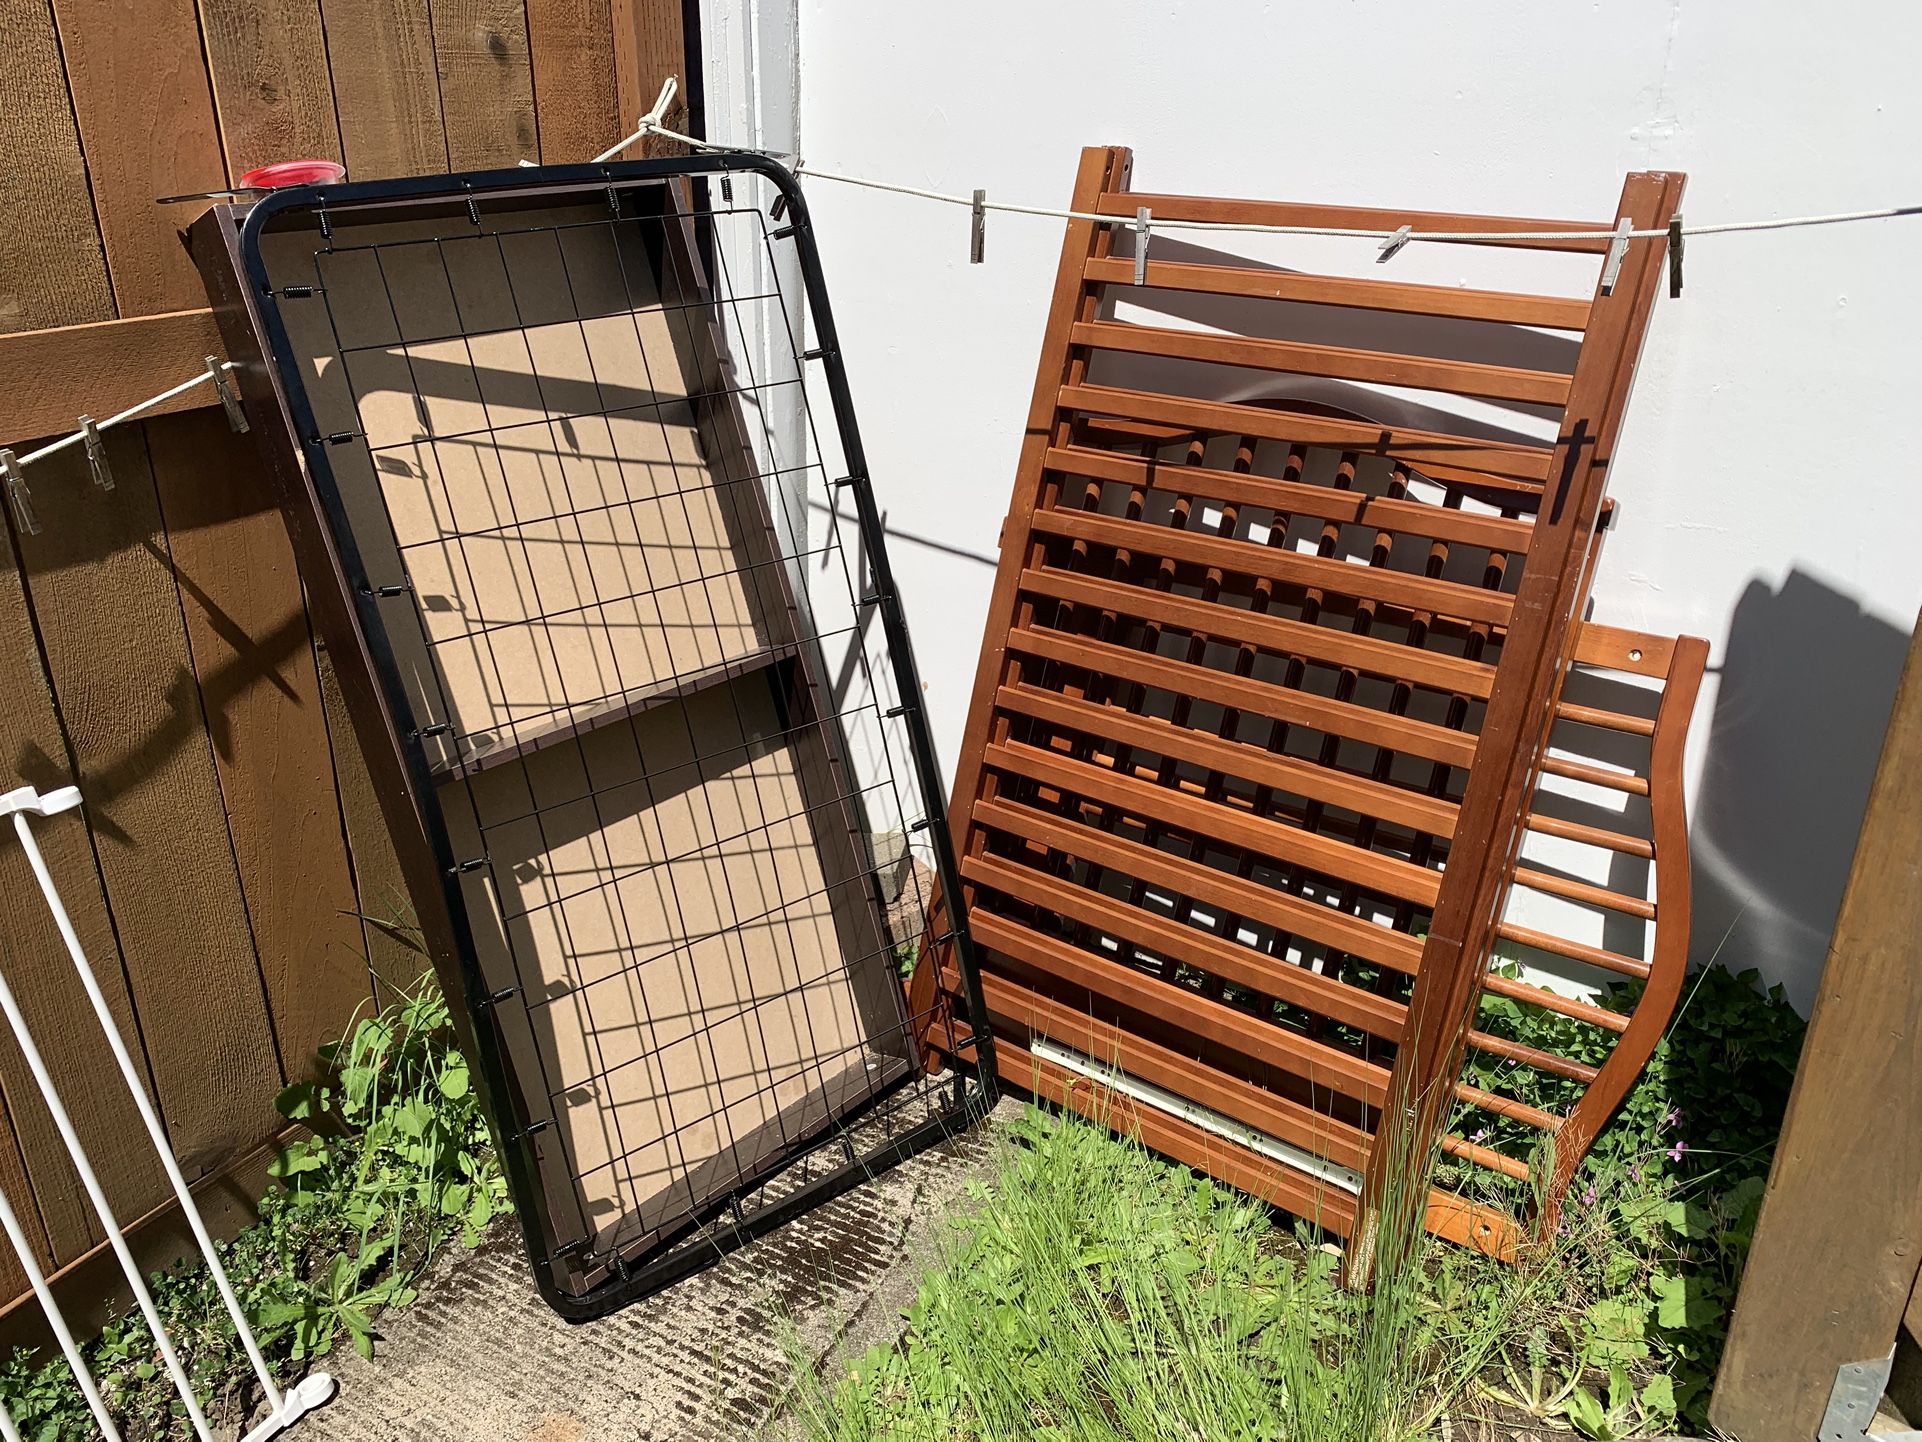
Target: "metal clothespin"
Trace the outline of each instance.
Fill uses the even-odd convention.
[[[982,264],[984,260],[985,222],[985,190],[976,188],[973,192],[972,204],[969,259],[971,264]]]
[[[104,491],[113,491],[115,483],[99,428],[91,417],[83,415],[79,419],[79,427],[90,472],[94,483]]]
[[[1151,235],[1150,230],[1151,218],[1150,207],[1138,207],[1131,228],[1135,235],[1133,284],[1137,286],[1145,285],[1148,254]]]
[[[1670,294],[1671,298],[1679,298],[1682,292],[1683,280],[1683,251],[1684,245],[1683,216],[1678,212],[1671,219],[1668,226],[1668,262]]]
[[[1609,244],[1600,284],[1601,293],[1605,295],[1611,294],[1627,252],[1632,224],[1631,218],[1621,217]]]
[[[1380,244],[1376,263],[1384,263],[1392,259],[1409,243],[1412,233],[1412,225],[1403,225]]]
[[[238,396],[232,388],[225,371],[224,364],[218,357],[210,355],[206,357],[207,368],[225,411],[231,428],[235,433],[246,433],[250,428]]]
[[[39,535],[41,528],[32,509],[30,492],[27,486],[23,470],[10,449],[0,449],[0,475],[4,475],[7,493],[18,526],[26,535]]]

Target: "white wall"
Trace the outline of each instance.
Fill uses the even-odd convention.
[[[1922,201],[1922,91],[1913,82],[1922,8],[1904,4],[1623,0],[1607,4],[1225,3],[919,4],[800,0],[799,138],[810,165],[1004,199],[1061,205],[1082,144],[1132,144],[1136,188],[1581,218],[1610,216],[1624,170],[1675,167],[1691,174],[1684,213],[1699,222]],[[1660,303],[1612,484],[1622,512],[1595,589],[1598,620],[1710,637],[1715,654],[1690,749],[1699,952],[1708,954],[1734,924],[1722,960],[1759,967],[1806,1008],[1831,926],[1908,633],[1922,595],[1916,552],[1922,485],[1909,436],[1922,380],[1913,345],[1922,302],[1921,220],[1692,241],[1684,298]],[[1058,222],[991,216],[985,266],[966,264],[967,212],[814,181],[808,188],[877,490],[888,517],[945,766],[954,761],[1061,233]],[[1455,282],[1482,256],[1437,246],[1394,262],[1404,278]],[[717,114],[710,135],[735,139]]]

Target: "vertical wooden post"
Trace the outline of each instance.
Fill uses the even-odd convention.
[[[680,0],[613,0],[611,18],[614,47],[619,125],[615,138],[630,133],[639,120],[652,106],[666,77],[677,76],[680,82],[679,91],[662,122],[670,128],[685,131],[690,79]],[[628,153],[628,158],[679,152],[670,143],[651,136],[647,142]]]
[[[1803,1442],[1815,1436],[1839,1365],[1886,1356],[1909,1309],[1912,1325],[1922,1320],[1915,1304],[1922,1233],[1922,829],[1922,635],[1909,653],[1826,963],[1711,1405],[1711,1418],[1722,1432],[1753,1442]]]
[[[1349,1274],[1354,1285],[1367,1285],[1383,1207],[1420,1205],[1426,1189],[1396,1181],[1397,1173],[1424,1162],[1446,1122],[1469,1028],[1523,833],[1537,767],[1566,665],[1567,637],[1585,596],[1588,570],[1611,455],[1643,343],[1664,256],[1662,242],[1646,238],[1632,242],[1613,286],[1598,287],[1509,627],[1410,1004],[1410,1017],[1372,1149],[1363,1206],[1349,1245]],[[1685,177],[1674,173],[1640,172],[1627,177],[1617,212],[1638,230],[1663,229],[1679,204]]]

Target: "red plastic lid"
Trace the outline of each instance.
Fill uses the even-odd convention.
[[[239,184],[242,188],[259,189],[272,189],[300,185],[333,183],[344,179],[345,171],[340,164],[327,160],[307,159],[280,162],[249,170],[240,177]]]

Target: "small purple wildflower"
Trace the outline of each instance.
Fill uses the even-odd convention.
[[[1598,1197],[1595,1186],[1591,1183],[1583,1194],[1581,1201],[1584,1206],[1591,1207],[1596,1204]]]
[[[1659,1126],[1659,1130],[1665,1130],[1679,1126],[1685,1118],[1682,1110],[1678,1107],[1670,1110],[1663,1118]]]
[[[1469,1138],[1472,1143],[1479,1144],[1485,1141],[1490,1134],[1486,1128],[1480,1128]]]
[[[1632,1180],[1638,1183],[1642,1180],[1642,1171],[1638,1163],[1631,1165],[1630,1172]]]
[[[1679,1162],[1689,1149],[1685,1140],[1678,1139],[1674,1145],[1666,1153],[1667,1158],[1672,1162]]]

